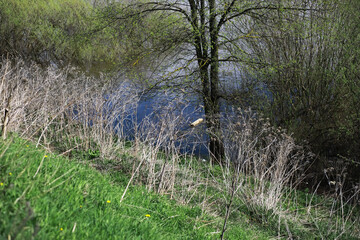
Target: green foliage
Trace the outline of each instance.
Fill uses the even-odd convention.
[[[98,17],[97,13],[87,1],[79,0],[67,0],[63,1],[53,0],[40,0],[35,2],[30,0],[16,0],[12,1],[1,1],[0,4],[0,55],[5,56],[9,54],[32,60],[45,64],[54,63],[60,66],[70,63],[72,63],[89,70],[92,64],[98,64],[97,68],[109,68],[118,56],[119,45],[117,40],[111,29],[106,27]]]

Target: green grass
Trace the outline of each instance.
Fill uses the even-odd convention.
[[[148,192],[143,185],[131,185],[127,192],[124,201],[120,202],[121,197],[130,178],[131,162],[136,160],[125,154],[119,154],[119,161],[100,159],[96,152],[74,152],[71,159],[47,152],[43,149],[36,148],[33,144],[13,135],[13,139],[5,141],[0,140],[0,239],[198,239],[219,239],[225,212],[224,196],[213,187],[209,185],[206,191],[211,200],[215,203],[212,210],[208,212],[201,209],[203,186],[198,188],[193,200],[187,205],[179,204],[167,196]],[[291,232],[293,239],[359,239],[359,208],[345,205],[345,216],[349,216],[345,232],[341,233],[341,216],[338,209],[331,217],[328,210],[335,206],[334,199],[315,195],[305,192],[291,190],[283,201],[281,216],[277,213],[253,204],[242,202],[240,198],[234,200],[224,239],[268,239],[280,237],[286,239]],[[205,165],[195,161],[191,167],[203,174]],[[309,215],[308,205],[311,198],[312,204]],[[218,170],[215,166],[213,177]],[[215,215],[209,212],[218,212]]]
[[[30,143],[15,137],[12,141],[0,142],[0,192],[0,238],[5,239],[126,239],[218,239],[221,219],[202,214],[201,208],[180,205],[164,196],[148,193],[143,186],[131,186],[127,193],[124,201],[120,203],[121,196],[125,188],[128,177],[120,174],[103,174],[88,165],[37,149]],[[267,239],[266,235],[253,228],[243,229],[238,226],[229,231],[227,239],[238,239],[241,235],[241,239]]]

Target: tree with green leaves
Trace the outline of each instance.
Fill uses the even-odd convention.
[[[239,29],[238,23],[239,19],[245,23],[253,18],[260,18],[271,11],[307,11],[308,9],[290,1],[267,1],[253,0],[249,1],[231,0],[167,0],[165,1],[134,1],[126,3],[122,3],[116,12],[114,5],[110,5],[106,12],[109,19],[128,22],[130,18],[137,24],[145,22],[143,35],[151,24],[163,22],[162,27],[155,35],[142,36],[138,46],[145,46],[147,54],[154,56],[156,54],[167,54],[175,48],[184,50],[176,63],[182,62],[182,66],[176,70],[192,69],[184,78],[185,80],[190,75],[199,81],[196,82],[203,101],[207,127],[210,138],[209,149],[212,158],[220,162],[224,152],[221,136],[220,119],[220,99],[227,97],[221,89],[220,72],[221,66],[230,63],[238,63],[249,59],[245,49],[241,45],[243,38],[251,38],[256,37],[254,32],[250,29],[246,28]],[[178,31],[172,31],[174,25],[167,21],[171,17],[182,24],[176,24]],[[156,41],[157,34],[162,34],[162,41]],[[153,39],[161,45],[169,47],[158,47],[159,45],[153,44]],[[238,49],[244,52],[243,56],[239,56]],[[233,29],[238,30],[235,35]]]

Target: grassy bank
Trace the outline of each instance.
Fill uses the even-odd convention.
[[[1,141],[0,176],[1,183],[0,192],[0,224],[1,239],[149,239],[218,239],[218,218],[204,214],[199,207],[186,206],[178,204],[167,197],[147,192],[145,188],[140,186],[131,186],[121,204],[120,200],[125,188],[129,176],[109,174],[102,174],[87,164],[55,155],[40,149],[35,148],[33,144],[16,137],[5,142]],[[251,239],[255,237],[259,239],[267,239],[267,234],[250,227],[246,229],[239,228],[234,231],[229,232],[231,239]]]
[[[192,203],[184,204],[169,199],[169,195],[162,195],[149,192],[143,185],[131,185],[121,203],[121,199],[130,176],[119,171],[98,171],[93,166],[110,166],[113,161],[98,163],[91,161],[84,162],[84,157],[71,159],[48,152],[43,149],[35,147],[32,143],[14,136],[5,141],[0,141],[0,235],[2,239],[219,239],[223,223],[223,213],[214,214],[214,209],[225,209],[225,206],[215,206],[204,211],[196,201],[196,196]],[[341,204],[333,199],[316,196],[309,193],[291,191],[284,200],[281,213],[255,207],[250,203],[245,204],[241,199],[234,199],[224,239],[264,239],[292,237],[296,239],[358,239],[359,233],[357,208]],[[216,203],[220,203],[223,196],[216,194],[217,190],[210,186],[207,190],[208,200],[212,199]],[[198,197],[204,197],[204,191]],[[343,214],[339,214],[339,208]]]

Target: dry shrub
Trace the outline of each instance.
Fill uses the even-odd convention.
[[[138,159],[144,162],[142,169],[142,173],[146,183],[147,188],[161,193],[166,193],[174,197],[174,186],[182,186],[186,178],[188,182],[194,182],[189,179],[189,172],[184,161],[180,166],[179,162],[186,159],[181,151],[185,144],[188,144],[187,137],[193,133],[193,129],[189,127],[190,119],[188,114],[184,114],[184,110],[189,106],[189,102],[180,94],[175,96],[170,92],[166,91],[162,94],[168,102],[165,104],[159,103],[159,106],[153,106],[154,110],[152,114],[144,118],[137,128],[135,140],[137,151],[139,154]],[[181,178],[177,177],[181,174]],[[171,102],[167,100],[172,99]]]
[[[224,121],[222,129],[222,133],[225,151],[225,159],[220,165],[222,178],[222,182],[218,180],[218,189],[223,192],[223,196],[226,211],[221,235],[221,239],[223,239],[227,224],[234,202],[245,206],[256,218],[265,216],[265,218],[274,213],[281,215],[283,213],[281,205],[284,199],[285,191],[301,180],[301,174],[297,174],[305,165],[305,159],[307,159],[304,149],[296,145],[293,138],[283,130],[272,127],[267,119],[262,119],[260,115],[250,110],[237,109],[230,114]]]
[[[120,145],[114,140],[122,138],[123,123],[125,118],[130,115],[137,103],[137,94],[126,87],[113,88],[117,83],[110,80],[103,76],[97,79],[86,76],[73,68],[57,69],[53,67],[43,69],[33,63],[27,64],[17,58],[13,62],[3,59],[1,63],[0,74],[1,83],[0,88],[1,98],[0,109],[3,114],[7,108],[9,119],[6,132],[17,132],[22,136],[33,140],[36,139],[37,145],[42,145],[46,147],[55,146],[69,155],[72,149],[100,150],[101,156],[114,157],[114,147]],[[114,138],[116,132],[119,137]]]
[[[271,209],[275,210],[279,205],[285,189],[299,183],[302,177],[298,170],[304,169],[307,157],[303,148],[295,144],[294,139],[283,130],[272,127],[266,119],[262,119],[258,114],[250,110],[243,110],[239,109],[231,116],[227,118],[223,128],[223,135],[225,150],[225,161],[221,166],[223,178],[223,183],[229,194],[238,197],[249,206],[259,206],[268,210]]]

